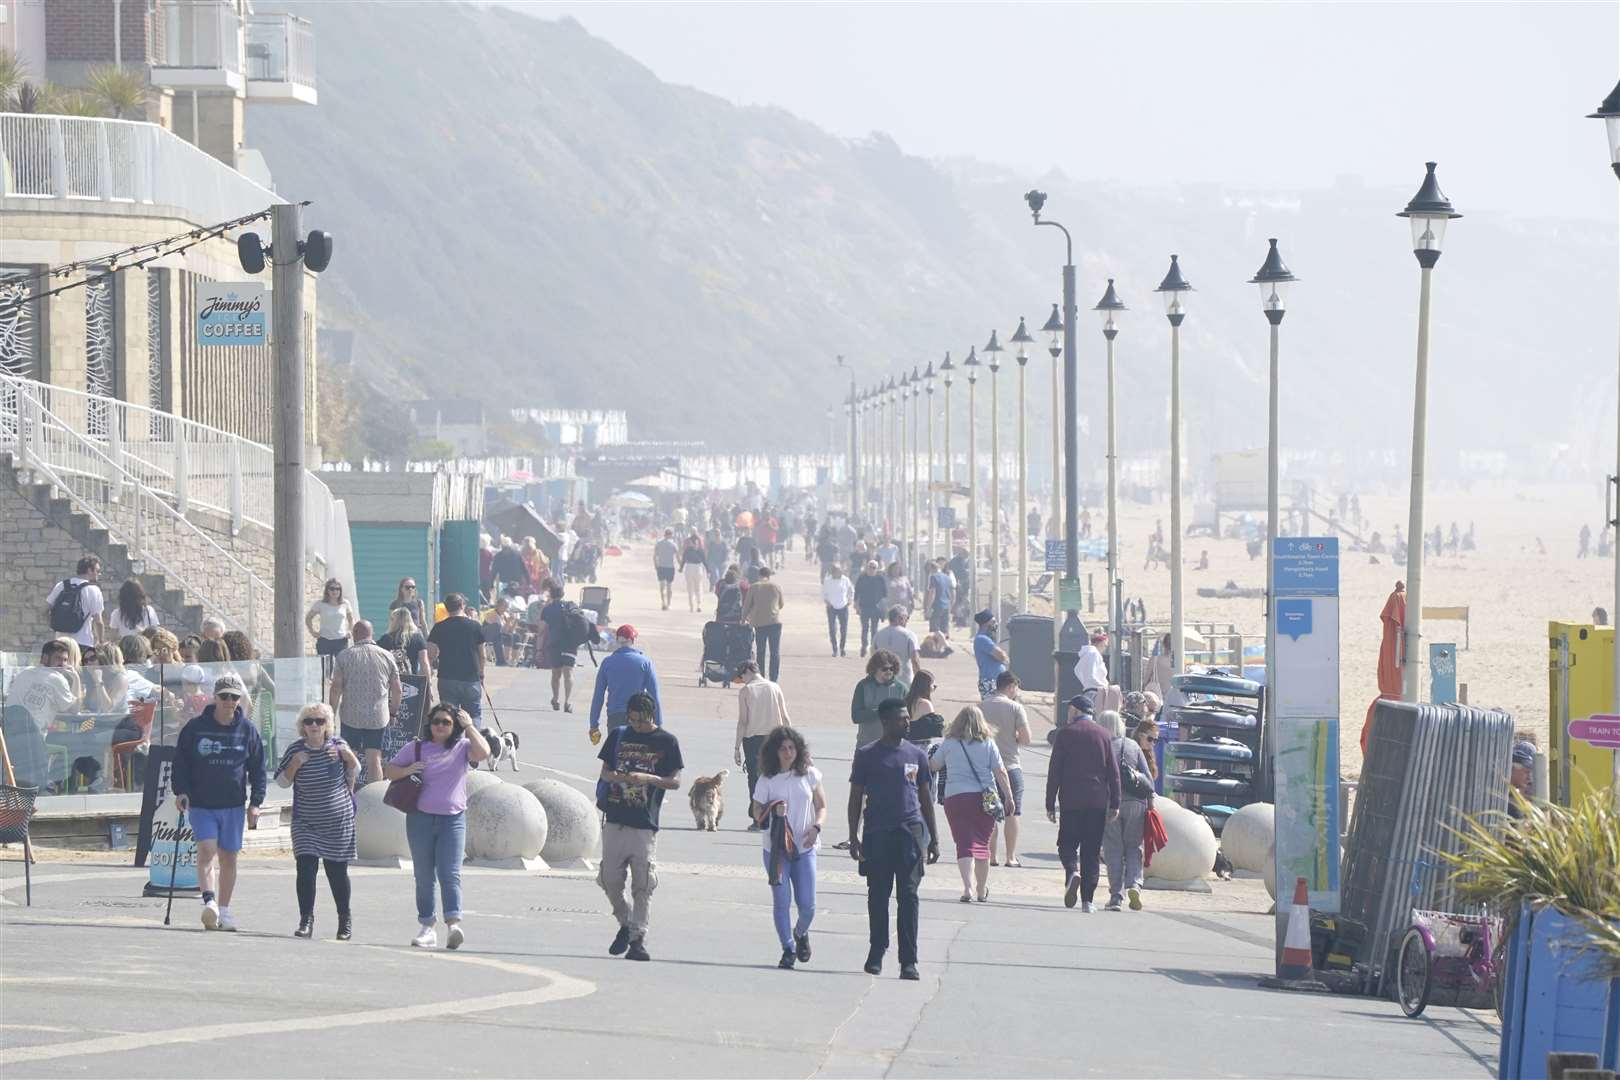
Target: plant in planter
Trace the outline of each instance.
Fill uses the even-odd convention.
[[[1469,819],[1455,833],[1462,845],[1455,854],[1437,853],[1449,865],[1460,895],[1467,901],[1486,905],[1503,915],[1511,957],[1499,976],[1506,983],[1500,1074],[1518,1076],[1525,1067],[1536,1068],[1550,1050],[1600,1051],[1611,1069],[1620,1045],[1611,1029],[1620,1010],[1620,815],[1606,794],[1594,794],[1572,808],[1530,802],[1516,792],[1509,793],[1520,816],[1506,821],[1494,814],[1489,821]]]

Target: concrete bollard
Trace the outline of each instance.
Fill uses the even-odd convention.
[[[497,781],[469,795],[466,817],[466,853],[468,861],[483,866],[493,866],[516,869],[546,869],[540,855],[547,840],[548,822],[544,808],[533,794],[516,785]]]
[[[541,779],[522,786],[536,797],[546,812],[549,830],[542,856],[553,868],[592,869],[590,861],[600,850],[601,832],[599,813],[590,799],[573,787],[557,779]]]

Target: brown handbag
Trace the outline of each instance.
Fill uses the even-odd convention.
[[[419,774],[412,774],[390,782],[385,792],[383,800],[385,804],[407,814],[416,811],[424,782]],[[421,739],[415,739],[413,745],[416,761],[420,761]]]

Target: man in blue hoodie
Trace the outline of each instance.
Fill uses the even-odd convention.
[[[202,890],[202,922],[206,929],[237,930],[230,908],[244,829],[243,804],[247,803],[247,821],[255,828],[266,791],[266,767],[260,733],[244,714],[245,687],[239,675],[228,671],[214,682],[214,701],[184,726],[177,742],[170,783],[180,812],[188,815],[198,851],[198,880]]]
[[[601,740],[600,720],[605,704],[609,731],[627,723],[626,713],[631,696],[638,693],[647,693],[654,703],[654,723],[661,727],[661,708],[656,674],[651,660],[633,646],[638,633],[632,625],[623,624],[615,632],[616,650],[601,661],[596,678],[589,721],[590,736],[593,745]]]

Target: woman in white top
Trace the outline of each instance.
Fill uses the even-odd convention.
[[[996,821],[984,810],[983,796],[993,780],[1005,809],[1013,808],[1012,787],[988,722],[978,706],[967,706],[959,712],[947,731],[946,736],[930,758],[931,772],[946,771],[944,805],[957,851],[957,861],[963,884],[962,903],[972,902],[972,888],[977,884],[977,898],[981,903],[988,899],[990,839]]]
[[[142,586],[137,580],[129,579],[120,587],[117,605],[108,618],[108,637],[115,641],[131,634],[137,634],[160,625],[158,616]]]
[[[760,776],[752,792],[751,815],[763,832],[765,869],[772,884],[774,923],[782,950],[779,967],[787,970],[812,958],[808,931],[815,913],[816,857],[827,805],[820,770],[812,766],[806,739],[789,725],[775,728],[766,738],[759,755]],[[790,905],[797,903],[798,921],[790,924]]]
[[[306,613],[305,619],[307,630],[317,638],[316,651],[318,655],[338,655],[349,645],[349,635],[357,616],[344,598],[342,584],[335,577],[326,581],[322,598],[314,603]]]

